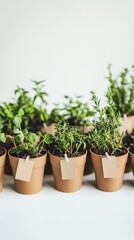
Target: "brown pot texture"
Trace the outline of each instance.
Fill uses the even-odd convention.
[[[124,173],[127,160],[128,154],[128,152],[122,156],[116,157],[118,172],[118,178],[104,178],[103,176],[102,159],[102,158],[106,156],[96,154],[90,150],[91,152],[91,156],[93,164],[96,180],[96,187],[100,190],[108,192],[112,192],[117,191],[122,187]]]
[[[120,130],[125,133],[126,131],[126,129],[129,134],[133,131],[134,127],[134,115],[130,116],[128,116],[125,121],[122,117],[120,121],[121,125]]]
[[[93,127],[91,126],[80,126],[78,127],[79,129],[82,133],[86,134],[91,130],[92,130]]]
[[[10,162],[12,169],[14,180],[15,185],[15,189],[18,193],[25,194],[34,194],[40,192],[42,188],[43,182],[44,172],[46,161],[47,153],[44,155],[40,157],[34,158],[30,158],[29,160],[34,162],[34,164],[31,178],[30,182],[29,182],[18,180],[15,179],[16,172],[18,164],[19,158],[15,157],[14,158],[11,154],[10,156],[10,150],[8,153]]]
[[[46,130],[43,126],[41,129],[42,132],[44,133],[48,133],[53,135],[57,132],[56,131],[55,123],[53,123],[49,125],[48,125]]]
[[[50,153],[49,154],[50,156],[50,160],[52,167],[54,178],[55,185],[56,189],[62,192],[73,192],[77,191],[81,188],[83,175],[87,152],[83,155],[78,157],[74,157],[75,164],[75,168],[76,174],[75,178],[70,180],[62,180],[60,164],[60,160],[61,160],[65,157],[59,157],[55,156]]]
[[[7,153],[6,155],[6,159],[4,172],[6,173],[4,174],[11,175],[12,175],[12,169],[9,161],[9,157]],[[6,143],[3,143],[1,144],[3,148],[4,147],[7,151],[7,152],[14,146],[11,140],[9,139],[7,139]]]
[[[7,153],[6,149],[3,148],[1,149],[4,149],[5,153],[1,156],[0,157],[0,193],[2,191],[3,187],[4,172],[4,168],[6,159],[6,153]]]
[[[132,147],[129,149],[129,153],[131,164],[132,170],[134,174],[134,153],[130,151],[132,150],[130,149],[134,149],[134,147]]]

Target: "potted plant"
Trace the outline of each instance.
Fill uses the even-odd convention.
[[[7,134],[12,135],[13,123],[14,117],[17,116],[21,118],[22,120],[22,124],[21,122],[22,129],[26,128],[30,131],[35,132],[42,129],[43,128],[43,124],[47,121],[48,115],[47,111],[45,107],[47,103],[46,100],[47,93],[42,90],[44,86],[44,80],[40,81],[35,81],[34,79],[33,84],[33,95],[31,98],[29,91],[23,88],[19,87],[16,88],[14,92],[17,97],[14,100],[14,102],[6,103],[5,102],[1,103],[0,108],[0,122],[2,122],[2,131],[6,133]],[[11,175],[12,175],[12,171],[9,163],[8,154],[7,156],[5,168],[5,173]],[[7,150],[8,151],[13,145],[12,141],[8,138],[5,143],[3,145]]]
[[[3,184],[4,170],[5,163],[6,157],[6,149],[2,147],[0,147],[0,192],[1,192],[3,188]],[[4,133],[0,132],[0,142],[4,143],[5,141],[6,143],[6,138]]]
[[[89,106],[87,102],[83,103],[82,100],[82,96],[75,96],[75,98],[73,98],[69,96],[65,95],[64,98],[66,99],[66,103],[64,103],[64,105],[62,109],[64,112],[64,117],[67,122],[71,125],[74,126],[78,126],[83,133],[87,133],[90,129],[92,124],[90,120],[95,114],[95,112],[89,108]]]
[[[123,139],[124,134],[119,131],[120,121],[120,113],[117,112],[115,105],[112,99],[112,96],[110,91],[108,91],[106,95],[107,99],[107,104],[105,107],[101,108],[100,103],[100,101],[96,95],[95,92],[91,92],[92,96],[92,100],[94,103],[94,108],[98,114],[98,115],[97,119],[93,121],[93,128],[90,132],[87,138],[87,140],[91,145],[91,156],[95,173],[96,178],[96,182],[97,188],[103,191],[116,191],[120,189],[122,185],[125,168],[127,160],[128,153],[127,149],[123,147],[122,139]],[[111,158],[111,156],[115,156],[115,162],[117,169],[118,173],[118,177],[114,178],[112,177],[108,178],[104,178],[104,171],[102,162],[102,158],[106,158],[105,157],[106,152],[107,153],[109,154],[109,158]]]
[[[127,131],[126,131],[125,135],[123,139],[123,143],[125,147],[129,149],[130,147],[134,145],[134,129],[130,135]],[[128,156],[127,165],[126,163],[125,173],[128,173],[132,171],[132,165],[131,167],[132,163],[131,165],[130,153]]]
[[[54,104],[55,106],[51,111],[48,118],[47,122],[46,131],[44,132],[49,133],[53,135],[55,134],[56,130],[55,124],[59,122],[60,120],[60,122],[64,122],[65,118],[64,120],[64,113],[63,115],[61,108],[60,110],[59,104]]]
[[[129,153],[131,164],[131,166],[134,174],[134,135],[132,135],[131,138],[133,139],[133,143],[131,144],[129,149]]]
[[[68,124],[69,123],[63,122],[65,123],[60,123],[56,124],[56,131],[55,135],[50,135],[52,143],[49,146],[49,154],[53,172],[55,184],[56,189],[63,192],[73,192],[79,190],[81,186],[85,163],[86,161],[86,149],[85,136],[79,131],[77,127],[73,127]],[[64,179],[62,175],[61,161],[65,162],[64,161],[64,154],[67,154],[67,158],[70,164],[73,164],[73,167],[71,167],[70,171],[74,170],[75,174],[74,174],[73,178],[69,179],[71,178]]]
[[[8,153],[10,162],[12,169],[15,185],[15,190],[20,193],[25,194],[33,194],[38,192],[41,190],[43,182],[44,170],[46,162],[46,157],[47,155],[45,147],[45,140],[47,137],[47,135],[42,135],[42,133],[41,132],[35,133],[31,132],[26,129],[22,130],[21,125],[22,121],[20,117],[15,117],[14,120],[14,124],[13,135],[7,135],[7,139],[8,137],[13,143],[15,148],[11,148]],[[24,161],[26,161],[27,157],[29,157],[29,162],[33,164],[32,169],[32,173],[30,178],[29,181],[22,180],[22,178],[17,178],[16,180],[16,175],[20,162],[20,158],[23,163],[28,164]],[[24,170],[22,174],[25,174]]]
[[[120,130],[127,134],[126,135],[125,141],[127,141],[128,138],[128,143],[125,144],[129,145],[129,141],[128,134],[132,134],[134,127],[134,75],[133,70],[134,72],[134,66],[132,66],[132,70],[127,68],[123,69],[119,75],[115,79],[113,76],[111,69],[111,65],[109,65],[108,68],[109,75],[107,77],[109,81],[109,90],[110,90],[112,94],[112,98],[115,104],[118,111],[120,112],[121,116],[121,123]],[[128,159],[125,172],[129,172],[131,171],[131,167],[130,160]]]

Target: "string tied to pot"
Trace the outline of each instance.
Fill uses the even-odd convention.
[[[69,159],[66,153],[65,152],[64,157],[65,161],[68,163],[69,163]]]
[[[111,160],[111,158],[109,154],[107,153],[109,152],[105,152],[105,155],[108,160]]]
[[[30,156],[27,156],[25,160],[25,163],[28,163],[29,161]]]

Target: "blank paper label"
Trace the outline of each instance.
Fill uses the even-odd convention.
[[[114,156],[110,156],[111,159],[110,160],[106,158],[102,158],[102,162],[103,172],[104,178],[118,178],[118,170],[116,161],[116,157]]]
[[[15,178],[15,179],[24,181],[29,182],[30,182],[30,181],[32,174],[33,166],[34,162],[29,160],[28,159],[27,163],[25,159],[19,159],[19,160],[16,173]]]
[[[65,180],[69,180],[74,179],[76,174],[75,173],[75,164],[74,159],[69,158],[69,159],[68,163],[66,160],[62,160],[60,161],[61,171],[62,179]]]

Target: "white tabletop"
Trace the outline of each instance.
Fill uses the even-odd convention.
[[[108,193],[97,190],[95,186],[94,174],[90,175],[84,177],[82,187],[80,191],[73,193],[63,193],[54,189],[53,176],[44,176],[44,184],[41,192],[34,195],[22,195],[15,192],[13,182],[13,178],[10,176],[5,176],[3,192],[0,195],[0,239],[3,240],[45,240],[70,240],[68,239],[86,240],[92,239],[99,240],[111,240],[115,239],[122,240],[126,240],[133,239],[133,222],[134,210],[133,206],[134,200],[134,186],[133,173],[125,174],[123,187],[120,191],[112,193]]]

